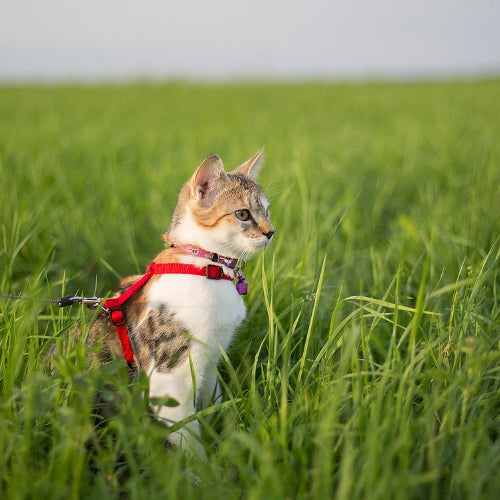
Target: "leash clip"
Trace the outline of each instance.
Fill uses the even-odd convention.
[[[65,307],[77,304],[82,304],[86,305],[89,309],[95,309],[99,307],[102,301],[102,298],[94,297],[89,297],[91,298],[86,297],[66,295],[57,299],[56,303],[60,308]]]
[[[92,297],[88,298],[86,297],[82,297],[81,303],[85,304],[88,308],[93,309],[97,309],[101,304],[103,299],[98,297]]]

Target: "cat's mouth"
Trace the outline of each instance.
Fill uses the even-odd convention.
[[[263,235],[261,236],[252,238],[251,241],[252,246],[254,247],[256,252],[263,250],[267,247],[267,246],[272,240],[272,235],[269,239],[267,236]]]

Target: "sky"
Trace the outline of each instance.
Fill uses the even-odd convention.
[[[144,78],[159,79],[180,78],[200,80],[325,79],[464,77],[500,75],[500,0],[329,0],[256,0],[250,1],[232,0],[141,0],[0,0],[0,81],[125,80]]]

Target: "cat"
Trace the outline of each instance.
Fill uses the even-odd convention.
[[[149,377],[149,395],[153,402],[161,398],[172,398],[178,405],[151,405],[156,417],[170,426],[221,398],[216,368],[222,351],[227,350],[237,329],[245,317],[245,306],[240,293],[245,293],[246,283],[235,264],[266,248],[274,236],[274,228],[270,221],[269,202],[256,180],[263,161],[263,149],[231,172],[226,173],[221,159],[213,154],[203,161],[189,180],[181,189],[170,225],[163,237],[168,246],[152,261],[157,266],[179,264],[198,269],[206,267],[208,276],[185,274],[154,274],[121,306],[126,322],[126,327],[134,361],[134,370],[145,372]],[[101,341],[100,362],[125,354],[109,314],[102,311],[90,330],[87,341],[90,346]],[[200,441],[200,428],[197,420],[193,420],[167,437],[167,441],[201,457],[206,455]],[[118,293],[123,291],[140,280],[141,276],[131,276],[121,281]],[[236,286],[231,280],[238,280]]]

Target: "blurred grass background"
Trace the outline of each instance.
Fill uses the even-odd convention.
[[[120,276],[142,272],[162,246],[161,233],[166,231],[179,189],[206,155],[218,152],[229,170],[266,145],[266,160],[260,181],[272,202],[272,217],[277,233],[271,249],[248,263],[248,318],[221,368],[226,402],[210,410],[212,421],[202,414],[209,461],[205,464],[163,447],[165,428],[148,418],[145,402],[140,396],[148,381],[140,378],[130,389],[120,361],[101,369],[87,369],[83,344],[71,334],[75,323],[89,324],[93,315],[85,309],[59,310],[37,302],[0,301],[0,395],[1,488],[9,498],[145,497],[268,498],[298,497],[389,498],[496,497],[500,484],[496,474],[500,460],[499,289],[500,215],[500,81],[481,82],[252,85],[141,84],[117,86],[0,87],[0,155],[1,189],[0,292],[52,298],[68,293],[106,295]],[[118,394],[120,410],[103,429],[93,426],[93,394],[111,385]],[[53,344],[69,340],[64,354],[49,362],[46,355]]]

